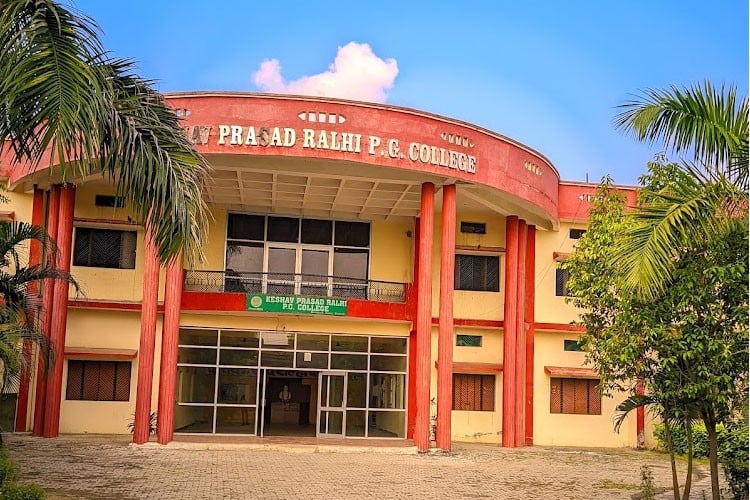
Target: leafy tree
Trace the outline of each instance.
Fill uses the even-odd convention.
[[[619,407],[624,412],[641,404],[651,404],[668,426],[676,422],[689,428],[692,418],[701,418],[705,423],[708,435],[714,497],[718,498],[718,472],[716,448],[716,425],[730,418],[745,401],[747,386],[748,331],[747,298],[748,253],[747,217],[737,205],[731,221],[724,224],[725,231],[711,238],[685,242],[669,254],[674,258],[672,276],[664,291],[652,298],[644,297],[627,284],[628,276],[622,268],[622,250],[638,221],[625,213],[624,203],[609,182],[599,188],[591,213],[590,226],[570,260],[564,264],[570,271],[569,292],[577,306],[585,308],[580,320],[586,328],[582,341],[590,362],[600,371],[604,391],[628,390],[633,396]],[[695,178],[676,165],[656,163],[649,164],[649,174],[640,179],[644,186],[639,197],[640,213],[663,203],[670,203],[675,194],[705,189],[695,184]],[[644,379],[648,389],[648,397],[639,397],[634,394],[633,380]],[[685,498],[689,495],[690,471],[686,485]]]
[[[167,261],[184,248],[188,258],[198,255],[204,235],[207,209],[200,192],[207,176],[208,168],[202,157],[196,153],[180,127],[179,120],[150,83],[132,72],[132,62],[108,58],[98,38],[98,29],[92,20],[50,0],[0,0],[0,148],[11,148],[15,161],[35,167],[45,162],[60,166],[65,178],[99,173],[115,182],[121,195],[126,197],[136,213],[152,230],[162,261]]]

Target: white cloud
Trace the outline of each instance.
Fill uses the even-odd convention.
[[[266,60],[261,63],[258,70],[252,74],[252,81],[264,92],[334,97],[373,102],[385,102],[387,95],[387,91],[392,88],[398,72],[398,67],[395,58],[382,59],[375,55],[368,44],[351,42],[339,48],[335,59],[327,71],[286,82],[281,73],[281,65],[277,59]]]

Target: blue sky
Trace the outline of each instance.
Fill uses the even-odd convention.
[[[717,84],[735,84],[743,96],[748,93],[748,2],[739,0],[701,1],[587,1],[339,2],[243,2],[136,0],[121,2],[79,0],[73,6],[94,19],[102,29],[104,46],[115,56],[135,59],[143,77],[155,79],[161,91],[210,90],[261,91],[251,77],[265,60],[277,59],[284,79],[290,81],[325,72],[336,58],[338,48],[353,42],[369,45],[376,56],[397,61],[398,72],[385,102],[415,108],[471,122],[523,142],[549,158],[565,180],[597,180],[610,173],[619,184],[634,184],[660,146],[642,145],[612,128],[616,107],[640,89],[690,85],[708,79]]]

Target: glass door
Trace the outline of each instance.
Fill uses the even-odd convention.
[[[344,372],[321,372],[319,382],[319,395],[317,437],[343,437],[346,426],[345,420],[346,392],[346,377]]]
[[[274,245],[268,247],[267,258],[267,273],[266,293],[271,294],[295,294],[295,287],[296,259],[297,249],[294,247],[287,247]]]
[[[313,296],[329,296],[329,280],[328,276],[329,264],[331,253],[329,249],[320,249],[302,248],[301,253],[301,280],[300,295]]]

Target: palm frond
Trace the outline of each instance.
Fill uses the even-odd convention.
[[[736,88],[732,86],[717,89],[707,80],[703,85],[681,88],[673,86],[668,90],[648,89],[618,107],[622,110],[615,118],[615,126],[622,131],[633,134],[638,140],[653,143],[659,141],[676,153],[693,152],[695,160],[711,168],[728,174],[733,173],[733,178],[745,183],[741,187],[747,188],[747,174],[748,98],[738,99]]]
[[[651,395],[640,395],[636,394],[629,397],[618,405],[617,406],[613,417],[614,431],[618,433],[625,419],[632,410],[642,407],[654,405],[658,405],[659,401]]]
[[[165,103],[162,96],[153,89],[149,82],[132,73],[132,63],[122,59],[107,62],[107,70],[114,95],[113,119],[105,123],[113,123],[116,128],[105,132],[110,141],[112,151],[103,158],[103,169],[115,179],[121,194],[130,200],[135,211],[149,226],[158,247],[161,260],[165,263],[183,248],[189,260],[200,255],[201,249],[199,244],[205,237],[208,210],[201,192],[210,172],[206,162],[194,149],[182,130],[178,117]]]
[[[55,163],[65,163],[98,156],[101,142],[97,127],[91,126],[107,118],[104,91],[106,83],[97,65],[93,64],[103,53],[93,21],[64,8],[49,0],[5,0],[0,11],[0,117],[0,148],[8,140],[17,161],[28,160],[33,167],[39,164],[48,154]]]
[[[691,242],[705,240],[726,229],[732,218],[722,216],[727,214],[727,202],[736,197],[737,189],[722,176],[710,180],[700,177],[699,173],[686,170],[684,175],[679,176],[674,182],[656,193],[650,192],[638,208],[627,216],[633,224],[613,253],[612,260],[624,273],[626,285],[644,298],[655,298],[667,287],[681,249]]]

